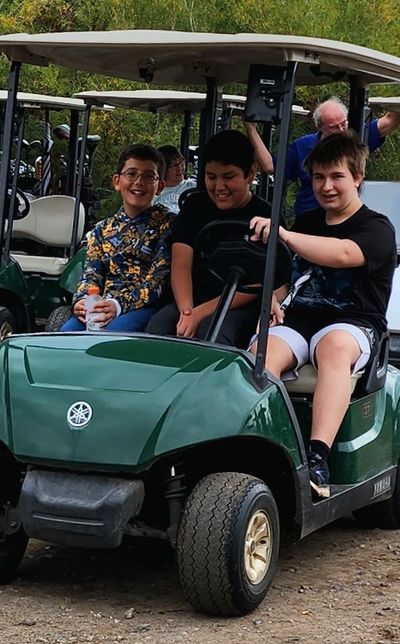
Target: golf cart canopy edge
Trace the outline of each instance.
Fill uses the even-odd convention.
[[[0,49],[11,61],[41,65],[56,64],[79,70],[138,81],[154,82],[162,84],[202,84],[205,77],[213,77],[220,86],[232,82],[246,82],[250,63],[257,62],[263,64],[284,66],[290,61],[298,62],[297,80],[298,84],[322,84],[336,80],[344,80],[354,73],[363,84],[395,82],[400,82],[400,58],[395,56],[360,46],[338,41],[290,35],[256,34],[219,34],[148,30],[125,30],[102,32],[72,32],[41,34],[12,34],[0,36]],[[343,72],[335,77],[334,72]]]

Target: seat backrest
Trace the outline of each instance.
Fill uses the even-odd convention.
[[[370,208],[385,215],[389,218],[395,229],[396,235],[397,246],[400,246],[400,181],[364,181],[362,185],[360,195],[363,202]]]
[[[71,242],[75,201],[75,197],[60,195],[51,195],[38,198],[30,202],[30,210],[27,216],[19,220],[13,222],[12,238],[23,238],[30,239],[49,246],[58,247],[68,247]],[[83,235],[85,219],[84,205],[80,204],[77,237],[77,242],[81,241]]]

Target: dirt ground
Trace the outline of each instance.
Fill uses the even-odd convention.
[[[282,546],[278,570],[274,583],[262,605],[249,616],[238,618],[215,618],[197,614],[186,604],[179,587],[173,556],[157,542],[147,542],[123,547],[119,550],[94,552],[60,548],[32,540],[21,567],[21,575],[12,585],[0,587],[0,642],[10,644],[126,643],[141,643],[168,644],[178,642],[203,643],[312,643],[359,644],[363,642],[374,644],[400,643],[400,531],[359,530],[351,520],[342,520],[293,545]]]

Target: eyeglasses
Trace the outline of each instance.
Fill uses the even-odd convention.
[[[321,129],[325,130],[325,131],[333,133],[337,131],[342,131],[347,129],[348,124],[348,120],[346,119],[339,123],[330,125],[322,124],[322,125]]]
[[[119,175],[124,177],[127,182],[133,183],[141,179],[145,183],[150,183],[148,184],[156,183],[160,178],[159,176],[151,172],[141,172],[134,169],[130,169],[123,172],[120,172]]]

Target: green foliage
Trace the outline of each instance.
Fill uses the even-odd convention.
[[[231,33],[240,32],[293,34],[351,42],[397,55],[400,38],[399,0],[262,0],[150,0],[41,0],[0,0],[0,33],[27,32],[112,30],[117,29],[159,29]],[[179,144],[181,121],[178,116],[158,116],[131,111],[116,110],[112,113],[92,113],[91,132],[100,134],[102,141],[95,154],[95,183],[104,202],[101,213],[105,215],[114,210],[117,203],[112,190],[111,177],[116,159],[120,151],[126,144],[140,140],[158,145],[169,142]],[[96,89],[142,89],[147,85],[54,67],[24,66],[21,78],[21,89],[33,92],[68,96],[77,91]],[[372,155],[368,168],[369,177],[376,178],[400,179],[400,163],[398,156],[400,134],[395,133],[378,152]],[[347,102],[347,88],[343,85],[329,85],[319,88],[298,88],[295,101],[312,111],[318,102],[335,93]],[[294,120],[292,138],[313,130],[312,118]],[[400,89],[392,86],[375,88],[372,93],[379,95],[400,94]],[[0,75],[2,87],[6,87],[8,64],[3,56],[0,60]],[[29,136],[40,136],[40,123],[34,120],[30,126]],[[68,119],[65,114],[52,114],[53,126]],[[194,122],[191,142],[196,143],[198,120]],[[232,94],[244,88],[224,88]]]

